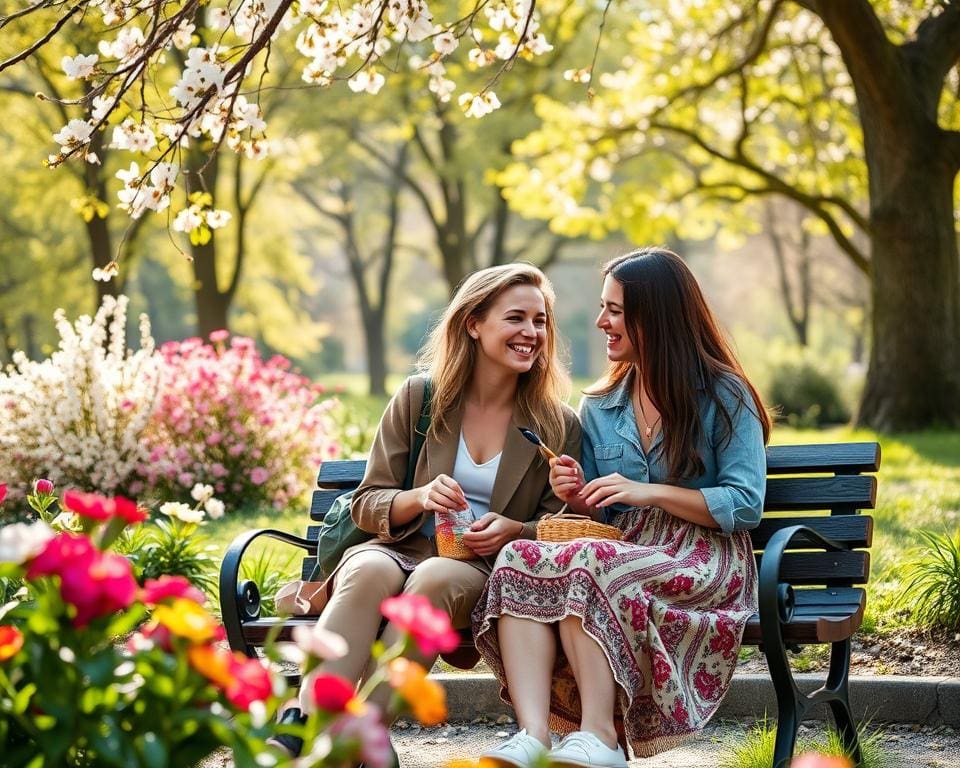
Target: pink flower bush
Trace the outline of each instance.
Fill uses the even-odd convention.
[[[291,371],[289,361],[277,355],[264,362],[251,339],[240,337],[229,339],[222,330],[211,334],[211,345],[197,338],[163,344],[160,348],[162,383],[154,416],[145,433],[146,458],[137,469],[147,486],[168,495],[186,497],[196,482],[211,485],[229,509],[267,504],[279,509],[301,497],[311,484],[321,460],[339,455],[339,448],[329,435],[331,425],[327,415],[334,402],[318,400],[319,390],[308,379]]]

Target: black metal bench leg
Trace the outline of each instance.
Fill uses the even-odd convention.
[[[773,768],[787,768],[793,756],[801,714],[796,698],[788,699],[778,691],[778,718],[773,757]]]
[[[835,697],[829,703],[839,734],[846,750],[856,766],[862,765],[862,755],[857,724],[853,716],[849,701],[849,676],[851,643],[849,639],[844,641],[832,643],[830,667],[826,687],[834,693]]]

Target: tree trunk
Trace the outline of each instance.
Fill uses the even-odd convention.
[[[899,136],[879,136],[864,114],[867,163],[870,175],[870,215],[873,274],[872,287],[872,332],[870,364],[857,422],[881,431],[908,430],[938,425],[953,426],[960,424],[960,273],[953,207],[954,169],[945,158],[936,126],[904,125]]]
[[[369,395],[381,397],[386,395],[386,379],[387,375],[385,329],[385,325],[382,311],[368,309],[364,313],[363,322],[365,334],[365,344],[369,389]]]
[[[217,277],[217,262],[216,233],[214,230],[208,242],[202,245],[191,245],[194,273],[196,280],[194,290],[195,304],[197,316],[197,334],[205,339],[215,330],[228,329],[228,317],[230,305],[229,296],[219,288]],[[215,154],[209,157],[196,150],[192,155],[191,167],[195,171],[187,175],[187,187],[189,193],[205,191],[213,195],[215,200],[219,167],[219,155]]]

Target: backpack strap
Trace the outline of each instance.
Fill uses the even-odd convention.
[[[425,376],[423,395],[419,417],[414,430],[413,441],[409,455],[407,472],[403,487],[406,491],[414,487],[414,477],[417,463],[425,441],[426,435],[429,429],[431,421],[431,410],[432,382],[429,376]]]

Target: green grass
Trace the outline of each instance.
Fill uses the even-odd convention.
[[[776,732],[776,722],[763,719],[756,723],[742,734],[739,734],[728,742],[718,762],[719,768],[769,768],[773,763],[773,756]],[[890,758],[883,748],[881,731],[868,732],[862,725],[859,731],[862,754],[861,768],[885,768],[890,765]],[[829,729],[824,733],[809,737],[800,737],[794,754],[799,755],[809,751],[829,756],[843,756],[845,752],[839,735],[834,729]]]

